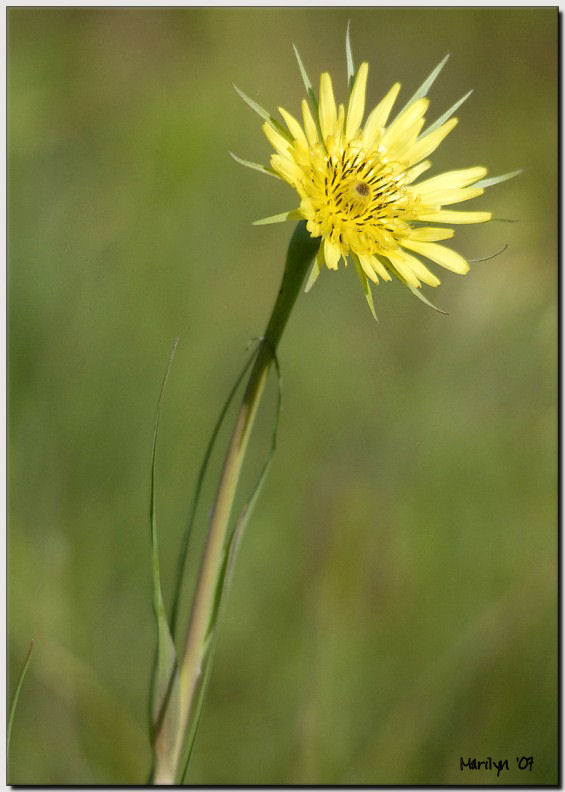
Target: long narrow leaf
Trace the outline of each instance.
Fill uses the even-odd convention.
[[[229,586],[238,548],[246,525],[256,504],[276,450],[278,431],[282,409],[282,401],[283,395],[281,370],[276,352],[272,349],[273,363],[276,369],[278,389],[277,394],[277,402],[271,439],[271,444],[269,452],[247,503],[243,506],[230,540],[227,573]]]
[[[12,730],[16,709],[23,684],[30,662],[34,645],[32,640],[30,644],[28,652],[18,680],[9,712],[9,716],[7,725],[6,744],[6,752],[9,754]]]
[[[179,779],[179,783],[184,783],[185,778],[200,723],[204,699],[211,671],[217,638],[217,625],[224,597],[229,588],[237,551],[246,525],[258,498],[276,449],[278,429],[282,407],[282,380],[278,358],[273,350],[273,362],[277,373],[278,391],[277,404],[269,452],[250,496],[241,511],[235,526],[229,536],[225,550],[223,566],[218,581],[213,609],[207,638],[208,644],[205,658],[202,664],[202,675],[195,705],[186,739],[183,769]],[[266,343],[261,338],[259,342]]]
[[[178,560],[176,581],[174,589],[170,622],[172,634],[176,637],[178,611],[189,546],[202,487],[212,452],[219,432],[227,412],[240,385],[256,354],[255,350],[239,374],[223,406],[209,441],[199,473],[192,502],[191,510],[184,531]]]
[[[157,625],[157,646],[151,688],[151,702],[150,725],[154,746],[154,759],[162,771],[166,766],[172,773],[174,762],[174,748],[177,735],[178,712],[178,702],[176,686],[176,675],[177,661],[176,652],[165,610],[161,585],[156,510],[156,453],[161,406],[179,338],[173,344],[159,394],[154,425],[151,464],[150,509],[153,607]]]

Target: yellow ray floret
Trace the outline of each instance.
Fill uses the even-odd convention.
[[[311,236],[321,238],[321,245],[306,286],[309,290],[324,267],[336,271],[341,260],[353,259],[371,308],[369,281],[389,280],[395,276],[413,290],[424,284],[435,287],[440,279],[422,262],[421,257],[453,272],[464,274],[470,269],[467,261],[452,249],[438,243],[453,237],[454,230],[436,225],[483,223],[491,219],[490,212],[443,209],[480,196],[485,188],[516,174],[485,180],[486,168],[478,166],[448,171],[417,182],[421,175],[431,167],[429,157],[458,123],[452,114],[470,94],[461,99],[426,130],[425,117],[430,103],[425,95],[447,59],[437,67],[396,117],[388,121],[401,87],[396,82],[363,123],[369,65],[363,62],[355,74],[348,48],[349,98],[344,104],[337,105],[330,75],[325,71],[321,76],[318,102],[298,54],[299,64],[308,94],[301,104],[302,124],[282,106],[279,111],[288,131],[254,103],[248,102],[265,120],[263,129],[275,151],[270,160],[270,170],[290,185],[298,194],[300,201],[297,210],[267,218],[264,222],[277,222],[298,216],[304,218]]]

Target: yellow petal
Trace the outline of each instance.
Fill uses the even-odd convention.
[[[418,216],[418,219],[429,222],[439,222],[453,224],[466,224],[481,223],[490,221],[492,217],[492,212],[472,211],[440,210],[440,211]]]
[[[483,195],[484,189],[480,188],[469,187],[458,189],[447,189],[422,193],[423,201],[427,204],[437,206],[442,206],[462,202]],[[421,185],[414,185],[411,189],[416,193],[420,192],[417,188]]]
[[[415,164],[424,159],[436,149],[447,135],[458,123],[458,118],[453,118],[433,132],[417,141],[409,153],[409,164]]]
[[[415,241],[433,242],[447,239],[454,236],[454,230],[446,228],[422,227],[410,229],[408,239]],[[404,240],[400,240],[400,244],[404,245]]]
[[[271,166],[280,176],[292,186],[294,186],[301,176],[301,171],[294,161],[288,157],[278,154],[273,154],[271,157]]]
[[[407,172],[404,181],[405,184],[410,184],[417,179],[420,175],[431,167],[431,163],[428,159],[411,168]]]
[[[379,259],[375,256],[372,256],[372,265],[375,270],[384,280],[389,281],[393,280],[389,272]]]
[[[387,149],[387,156],[395,160],[405,161],[406,155],[414,145],[425,123],[425,119],[421,118],[407,128],[399,135],[389,141]],[[385,140],[386,134],[383,138],[383,143],[387,145]]]
[[[349,100],[345,133],[347,142],[354,137],[362,122],[365,106],[366,87],[368,72],[368,63],[363,62],[358,70]]]
[[[403,251],[401,254],[403,260],[411,269],[417,278],[424,283],[430,286],[435,287],[440,284],[439,278],[434,274],[418,259]]]
[[[278,107],[279,111],[285,122],[292,136],[298,143],[306,148],[308,147],[308,142],[302,127],[296,119],[282,107]]]
[[[413,271],[407,263],[401,253],[395,252],[387,253],[387,256],[396,270],[404,281],[411,286],[418,288],[420,284]]]
[[[336,155],[339,157],[343,149],[342,133],[345,117],[345,112],[344,105],[340,103],[338,110],[336,123],[334,133],[327,138],[326,139],[326,148],[329,156]]]
[[[416,124],[421,121],[429,105],[429,100],[422,97],[405,109],[386,130],[382,140],[384,146],[389,146],[406,133]]]
[[[373,267],[373,263],[377,260],[372,256],[368,255],[358,254],[358,259],[362,268],[364,272],[373,282],[378,283],[378,279]]]
[[[321,75],[320,86],[319,117],[322,136],[324,140],[330,135],[334,134],[336,125],[337,116],[337,112],[330,74],[326,72]]]
[[[463,188],[484,177],[488,169],[478,166],[462,170],[455,170],[443,173],[428,179],[416,185],[413,189],[423,194],[440,190],[451,189],[458,189]]]
[[[373,110],[368,117],[363,130],[362,139],[363,145],[367,147],[373,146],[377,141],[381,130],[385,125],[391,110],[398,95],[400,88],[400,83],[395,83],[384,98]]]
[[[265,123],[262,128],[269,141],[276,151],[282,154],[286,154],[290,147],[290,143],[273,127],[269,123]]]
[[[335,133],[337,137],[342,132],[345,118],[345,110],[344,105],[340,103],[338,109],[337,119],[336,126],[336,131]]]
[[[310,146],[315,146],[319,141],[316,125],[309,108],[307,101],[303,99],[302,102],[302,110],[305,132]]]
[[[458,274],[464,274],[468,272],[470,268],[468,263],[461,255],[450,249],[434,243],[405,240],[403,244],[408,248],[423,255],[443,267]]]
[[[324,256],[326,264],[329,269],[338,270],[338,263],[341,256],[341,250],[339,246],[332,243],[328,237],[324,237]]]

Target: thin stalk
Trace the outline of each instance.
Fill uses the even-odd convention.
[[[211,517],[207,542],[204,552],[193,602],[185,649],[179,672],[179,687],[181,710],[175,760],[178,775],[180,758],[186,732],[189,725],[207,646],[208,633],[213,615],[217,589],[225,570],[225,555],[232,508],[240,473],[254,422],[275,352],[319,242],[309,236],[304,222],[299,222],[290,241],[282,283],[248,381],[227,453]],[[180,779],[160,780],[158,772],[155,777],[162,783],[174,783]]]

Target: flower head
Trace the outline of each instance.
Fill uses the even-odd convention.
[[[513,176],[518,172],[484,180],[487,170],[481,166],[450,171],[418,181],[432,165],[428,158],[458,123],[453,114],[471,92],[460,100],[433,124],[425,129],[425,117],[429,104],[426,94],[447,59],[443,60],[392,121],[391,114],[401,86],[397,82],[364,121],[368,63],[363,63],[355,73],[348,34],[346,42],[349,94],[346,104],[336,104],[331,78],[327,72],[321,75],[318,101],[300,58],[296,53],[309,100],[301,101],[302,124],[283,108],[278,108],[286,128],[239,90],[240,95],[266,120],[262,128],[274,149],[269,168],[235,158],[241,163],[284,180],[299,194],[300,203],[297,209],[257,222],[264,223],[304,217],[311,236],[322,240],[306,288],[310,289],[324,266],[336,270],[341,259],[347,264],[349,257],[354,262],[371,309],[375,313],[368,281],[391,280],[394,275],[427,303],[418,290],[422,283],[434,287],[441,281],[422,261],[422,257],[453,272],[464,274],[469,270],[469,263],[453,249],[438,243],[453,237],[454,231],[445,225],[481,223],[491,219],[491,212],[453,210],[450,206],[480,196],[486,187]]]

